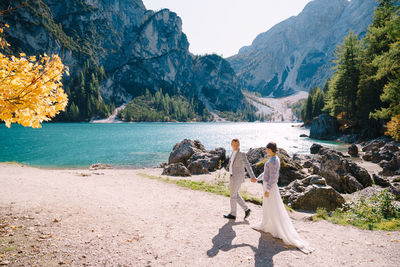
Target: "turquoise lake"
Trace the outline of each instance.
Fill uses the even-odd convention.
[[[232,138],[239,138],[241,142],[241,150],[246,152],[249,148],[264,146],[270,141],[275,142],[290,153],[309,153],[309,149],[313,142],[323,143],[328,146],[344,151],[346,146],[336,142],[322,142],[308,138],[300,137],[300,134],[309,134],[309,129],[300,128],[296,123],[212,123],[124,123],[104,124],[82,123],[46,123],[39,129],[25,128],[19,125],[14,125],[10,128],[6,128],[4,124],[0,124],[0,162],[17,162],[33,166],[56,168],[86,167],[98,162],[105,163],[120,167],[129,167],[133,168],[158,166],[161,162],[167,162],[169,154],[175,144],[185,138],[196,139],[200,140],[208,150],[220,146],[225,148],[230,153],[230,142]]]

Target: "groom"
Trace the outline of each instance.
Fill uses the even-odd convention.
[[[251,178],[256,178],[249,163],[245,153],[239,151],[240,143],[238,139],[233,139],[231,142],[231,146],[233,151],[230,157],[229,163],[230,185],[230,197],[231,211],[228,215],[224,215],[225,218],[235,220],[237,211],[237,203],[242,207],[245,212],[244,220],[249,216],[251,211],[246,204],[242,198],[239,194],[239,190],[245,178],[245,173],[244,169],[246,169]]]

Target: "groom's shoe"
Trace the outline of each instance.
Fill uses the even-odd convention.
[[[226,215],[222,215],[225,217],[223,218],[229,219],[236,220],[236,216],[234,216],[230,214]]]
[[[244,219],[247,219],[250,215],[251,209],[247,209],[245,212],[245,216]]]

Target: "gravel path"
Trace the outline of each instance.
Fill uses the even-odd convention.
[[[294,248],[288,247],[269,235],[252,230],[248,224],[255,224],[261,217],[261,207],[249,203],[253,211],[248,223],[240,219],[234,224],[221,217],[229,209],[229,198],[187,189],[143,177],[137,174],[152,170],[134,170],[118,169],[90,171],[86,170],[47,170],[0,163],[0,261],[11,266],[57,266],[62,265],[85,266],[397,266],[400,261],[400,232],[370,231],[336,225],[324,221],[312,222],[307,219],[309,214],[295,212],[290,214],[300,235],[317,249],[310,255],[306,255]]]

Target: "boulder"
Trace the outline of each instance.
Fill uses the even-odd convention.
[[[300,137],[310,137],[308,135],[304,134],[300,134]]]
[[[339,130],[337,120],[336,118],[331,116],[327,114],[322,114],[315,118],[314,118],[311,126],[310,133],[310,138],[312,138],[324,140],[332,140],[336,139],[339,134]]]
[[[290,183],[287,187],[282,190],[283,199],[286,204],[295,209],[310,210],[315,210],[318,208],[324,208],[330,211],[334,210],[344,204],[345,200],[335,189],[330,186],[326,185],[325,179],[322,177],[317,175],[313,175],[300,180],[296,180]]]
[[[203,174],[214,171],[222,166],[226,159],[226,152],[224,148],[220,147],[213,150],[203,152],[195,153],[188,159],[187,163],[187,167],[192,174]]]
[[[91,170],[107,169],[111,169],[112,168],[110,164],[96,163],[94,164],[93,164],[88,168]]]
[[[371,141],[366,144],[365,145],[362,149],[363,152],[370,152],[374,151],[379,150],[379,148],[383,147],[386,143],[384,140],[380,139],[376,139]]]
[[[192,174],[205,174],[216,170],[219,168],[224,166],[226,162],[226,152],[224,148],[220,147],[213,150],[207,151],[201,143],[200,141],[196,140],[185,139],[174,146],[173,150],[170,154],[169,159],[169,164],[178,163],[182,163],[188,170]]]
[[[388,151],[394,153],[400,150],[398,146],[399,145],[397,145],[393,143],[388,143],[386,144],[382,147],[383,152],[384,151]]]
[[[178,143],[174,146],[172,151],[169,156],[168,164],[176,163],[180,162],[187,166],[187,161],[193,154],[198,153],[204,152],[206,151],[204,147],[201,143],[200,141],[196,140],[195,141],[188,139],[184,139],[184,140]]]
[[[373,179],[375,184],[383,187],[389,187],[391,185],[388,179],[380,176],[376,174],[373,174]]]
[[[310,160],[308,160],[304,162],[302,166],[305,168],[311,168],[313,164],[314,163]]]
[[[363,160],[368,161],[372,161],[372,153],[370,152],[366,152],[368,153],[365,153],[362,157]]]
[[[287,185],[294,180],[299,179],[303,179],[306,175],[302,171],[302,166],[298,162],[291,158],[285,150],[279,147],[277,155],[280,159],[280,165],[281,163],[280,172],[280,176],[278,182],[279,185]],[[264,171],[264,166],[268,159],[266,155],[265,148],[256,148],[254,149],[250,149],[247,155],[248,159],[251,164],[253,171],[256,176],[260,175]]]
[[[310,148],[310,152],[311,154],[315,154],[319,153],[319,151],[323,146],[319,144],[314,143]]]
[[[203,159],[199,159],[197,160],[192,162],[188,165],[188,169],[190,173],[195,174],[208,174],[209,172],[209,171],[207,167],[207,160]]]
[[[163,170],[162,175],[179,176],[191,176],[191,175],[188,169],[180,162],[176,163],[173,163],[165,166]]]
[[[400,183],[393,183],[388,189],[388,191],[395,195],[396,200],[400,200]]]
[[[298,179],[302,179],[306,177],[306,176],[307,175],[302,172],[303,167],[297,162],[291,158],[285,150],[281,148],[279,148],[277,154],[277,155],[280,159],[280,174],[278,182],[279,185],[287,185],[291,182]]]
[[[398,162],[397,157],[393,157],[390,161],[384,160],[379,163],[379,164],[382,168],[382,171],[378,173],[384,176],[391,176],[400,174],[400,164],[398,164]]]
[[[358,152],[358,148],[357,145],[353,144],[349,146],[348,149],[348,154],[353,157],[357,157],[359,156]]]
[[[359,166],[350,160],[343,157],[341,153],[337,151],[330,149],[320,149],[320,154],[322,150],[323,154],[321,158],[320,165],[319,174],[325,178],[328,185],[332,186],[336,190],[341,193],[351,193],[368,186],[372,185],[372,180],[368,172],[363,168]]]
[[[258,162],[263,160],[266,156],[266,148],[264,147],[260,147],[258,148],[250,148],[246,155],[248,159],[250,164],[254,164]]]

